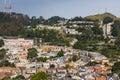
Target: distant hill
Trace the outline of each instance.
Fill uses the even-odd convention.
[[[110,17],[114,19],[114,20],[118,19],[120,18],[118,18],[114,15],[110,13],[106,12],[107,13],[93,15],[88,16],[84,17],[92,20],[97,20],[101,21],[102,20],[106,17]]]

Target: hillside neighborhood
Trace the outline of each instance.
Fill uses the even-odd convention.
[[[45,45],[41,45],[40,48],[36,48],[37,47],[33,45],[33,40],[29,39],[19,38],[11,38],[9,39],[3,39],[5,44],[3,47],[5,48],[3,49],[9,49],[6,54],[6,55],[10,55],[5,59],[9,61],[7,62],[14,63],[15,66],[13,67],[0,67],[0,71],[1,79],[6,76],[11,76],[12,78],[18,75],[22,75],[27,79],[29,79],[31,75],[36,73],[39,72],[45,72],[49,74],[51,79],[52,80],[64,80],[62,79],[69,80],[108,80],[117,80],[120,78],[116,75],[118,74],[112,74],[111,68],[112,68],[113,63],[110,62],[108,58],[103,55],[102,55],[99,53],[86,51],[70,48],[72,47],[57,46]],[[41,62],[34,60],[36,61],[31,61],[27,58],[29,50],[26,50],[30,48],[35,48],[37,49],[37,55],[39,55],[35,58],[43,57],[48,59],[44,62],[39,61]],[[58,56],[58,54],[61,50],[63,51],[63,55],[62,56]],[[91,62],[97,62],[95,63],[91,64],[93,63]]]
[[[118,26],[114,23],[120,24],[119,22],[116,22],[110,17],[111,15],[112,14],[104,13],[110,16],[104,17],[101,21],[94,20],[88,18],[76,17],[72,19],[67,20],[59,17],[53,17],[47,22],[48,21],[43,19],[38,23],[36,25],[36,23],[38,19],[32,19],[30,24],[25,27],[25,30],[21,29],[20,33],[16,33],[16,37],[15,34],[10,34],[2,32],[0,34],[4,35],[6,36],[0,36],[0,80],[119,80],[120,74],[114,71],[118,70],[119,72],[119,68],[116,68],[117,62],[118,60],[119,62],[119,44],[116,47],[116,43],[117,39],[119,40],[113,30],[113,26]],[[61,19],[56,22],[56,19],[60,19],[59,18]]]

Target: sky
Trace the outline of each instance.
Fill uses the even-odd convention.
[[[120,0],[12,0],[12,11],[14,12],[26,14],[30,16],[31,18],[31,16],[35,16],[37,17],[42,16],[46,18],[50,18],[52,16],[59,16],[67,18],[72,18],[76,16],[80,16],[84,17],[90,15],[92,15],[100,13],[104,13],[106,11],[112,13],[117,16],[120,17]],[[0,11],[4,11],[3,6],[4,8],[4,0],[0,0]]]

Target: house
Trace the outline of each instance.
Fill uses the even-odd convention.
[[[5,48],[9,49],[16,48],[23,48],[23,49],[27,48],[31,48],[33,45],[33,40],[31,39],[17,38],[5,38],[7,39],[3,39],[5,46]]]
[[[70,44],[73,45],[78,41],[76,38],[73,38],[71,42],[70,40]]]
[[[44,62],[43,65],[43,67],[48,69],[49,67],[50,69],[50,63]]]
[[[39,68],[38,67],[37,72],[46,72],[48,70],[46,68],[42,67],[43,68]]]
[[[83,79],[78,76],[73,76],[72,79],[75,80],[85,80]]]
[[[93,52],[92,52],[87,53],[91,56],[94,61],[99,62],[103,62],[101,61],[107,58],[103,55],[99,53]]]
[[[57,72],[56,68],[51,68],[47,69],[47,71],[48,74],[53,74],[57,73]]]
[[[36,64],[34,63],[28,63],[30,64],[26,64],[26,68],[32,68],[36,66]]]
[[[77,33],[79,32],[74,29],[69,29],[67,28],[64,30],[66,34],[79,34]]]
[[[81,56],[81,61],[82,61],[86,63],[90,61],[90,58],[86,56]]]
[[[26,68],[26,73],[29,74],[33,74],[37,72],[38,71],[34,68]]]
[[[88,66],[90,67],[85,67],[85,69],[87,73],[91,73],[94,72],[94,66]]]
[[[108,58],[104,58],[102,61],[103,65],[105,63],[109,63],[109,59]]]
[[[45,57],[48,58],[53,57],[58,55],[55,53],[49,52],[51,53],[43,53],[39,56],[41,57]]]
[[[96,77],[97,80],[107,80],[107,78],[103,76],[99,76],[101,77]]]
[[[88,51],[82,51],[81,54],[85,56],[88,56]]]
[[[43,64],[41,63],[36,63],[35,66],[35,68],[42,68],[43,66]]]
[[[81,76],[87,73],[85,67],[82,67],[78,69],[78,73],[80,77]]]
[[[17,63],[15,63],[15,65],[17,68],[22,67],[26,67],[27,63],[19,62]]]
[[[21,72],[19,68],[15,68],[7,67],[0,67],[0,73],[9,73],[16,74],[20,74]]]
[[[95,66],[94,68],[94,72],[101,73],[102,71],[102,67],[99,66]]]
[[[52,52],[57,52],[61,50],[62,49],[63,51],[64,47],[60,46],[54,46],[46,45],[42,45],[41,48],[41,52],[47,52],[51,51]]]
[[[94,76],[93,78],[93,75],[89,74],[91,75],[86,75],[85,78],[85,80],[96,80]]]
[[[68,68],[67,71],[71,76],[73,76],[77,74],[78,72],[79,71],[74,68]]]
[[[57,76],[59,77],[63,77],[67,74],[67,70],[64,68],[57,68]]]

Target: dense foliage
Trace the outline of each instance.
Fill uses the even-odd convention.
[[[6,13],[0,12],[0,36],[16,36],[20,34],[24,27],[24,26],[28,24],[29,22],[30,21],[28,16],[26,15],[15,13],[11,13],[11,15],[8,13]]]
[[[51,25],[51,26],[55,24],[57,24],[61,22],[66,20],[66,19],[58,16],[54,16],[46,20],[43,24],[46,25]]]
[[[0,41],[0,47],[4,46],[4,42],[1,38]]]
[[[115,36],[115,37],[120,35],[120,20],[118,20],[114,21],[114,24],[112,26],[112,30],[111,31],[113,36]]]
[[[5,77],[1,80],[11,80],[11,78],[9,77]]]
[[[11,80],[25,80],[25,77],[23,75],[19,75],[14,78]]]
[[[11,63],[7,60],[2,60],[0,63],[0,67],[15,67],[14,63]]]
[[[74,62],[78,60],[80,58],[76,55],[73,55],[72,59]]]
[[[48,75],[44,72],[41,72],[37,73],[32,76],[31,76],[30,80],[48,80]]]
[[[118,74],[120,78],[120,62],[116,62],[112,68],[112,70],[113,72]]]
[[[93,48],[93,45],[96,45],[94,44],[104,40],[102,28],[99,28],[99,25],[97,21],[95,24],[94,22],[94,27],[91,28],[87,27],[81,27],[77,28],[77,32],[78,31],[82,33],[81,35],[77,35],[75,36],[77,40],[78,38],[78,41],[74,44],[73,48],[78,49],[86,50],[88,48],[86,47],[92,46]]]
[[[107,24],[111,22],[113,22],[113,18],[109,17],[105,17],[103,20],[103,24]]]
[[[5,58],[6,54],[6,50],[5,49],[1,49],[0,52],[0,60],[3,60]]]
[[[47,58],[45,57],[40,57],[36,59],[38,60],[36,61],[41,62],[46,62]]]
[[[85,65],[88,66],[94,66],[100,63],[94,61],[93,62],[89,62]]]
[[[64,56],[64,51],[62,49],[57,53],[57,57],[61,57]]]
[[[31,60],[32,59],[36,58],[38,56],[37,53],[38,53],[36,49],[34,48],[29,48],[28,50],[28,54],[27,58]]]

